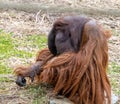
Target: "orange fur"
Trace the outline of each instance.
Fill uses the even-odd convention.
[[[42,72],[38,75],[35,76],[38,78],[38,82],[43,83],[48,83],[54,85],[54,92],[55,94],[59,94],[59,93],[67,97],[71,100],[76,104],[111,104],[111,89],[109,81],[106,72],[108,64],[108,49],[106,36],[109,36],[109,33],[103,31],[103,29],[99,27],[97,23],[95,21],[91,20],[92,21],[87,22],[84,27],[82,41],[81,43],[79,52],[75,53],[76,52],[66,52],[57,56],[53,56],[48,49],[43,50],[40,52],[38,54],[36,61],[41,61],[44,63],[41,67]],[[25,76],[23,72],[23,69],[24,68],[18,69],[20,70],[16,69],[15,72],[18,76],[19,75]],[[27,72],[29,70],[24,70],[25,71]]]

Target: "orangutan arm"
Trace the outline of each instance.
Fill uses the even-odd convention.
[[[25,86],[26,85],[26,81],[25,77],[29,77],[31,80],[32,83],[34,81],[34,77],[37,75],[39,75],[41,71],[41,67],[43,62],[41,61],[37,61],[37,62],[30,66],[26,67],[21,67],[23,66],[18,67],[15,69],[15,73],[17,76],[17,78],[16,83],[20,86]]]
[[[42,67],[47,61],[53,57],[53,56],[49,50],[47,49],[45,49],[39,52],[38,53],[36,58],[36,62],[33,64],[26,67],[22,66],[18,67],[14,70],[14,72],[17,76],[16,83],[20,86],[25,86],[26,85],[26,81],[25,77],[29,77],[33,83],[34,79],[34,77],[40,75],[40,74],[42,71]]]

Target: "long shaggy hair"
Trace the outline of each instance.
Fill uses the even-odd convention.
[[[63,53],[55,56],[48,50],[50,49],[45,49],[39,52],[37,56],[36,61],[37,62],[41,61],[42,62],[41,69],[41,73],[36,75],[35,77],[39,83],[45,83],[52,84],[54,87],[54,93],[63,95],[67,97],[76,104],[111,104],[111,89],[109,81],[106,72],[108,64],[108,51],[107,38],[109,35],[109,33],[104,31],[102,27],[97,24],[96,22],[92,22],[90,21],[85,24],[83,29],[81,42],[79,46],[79,51],[77,52],[71,52],[73,51]],[[29,68],[17,68],[15,71],[16,75],[23,76],[24,76],[27,71],[29,72]],[[94,32],[93,30],[94,27]]]

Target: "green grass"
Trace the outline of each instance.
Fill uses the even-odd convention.
[[[46,99],[47,99],[45,95],[46,95],[47,92],[46,91],[44,86],[43,88],[41,84],[41,86],[37,85],[38,86],[29,86],[28,90],[30,94],[34,95],[33,96],[33,100],[32,104],[46,104]]]
[[[11,80],[7,77],[1,77],[0,80],[0,82],[13,82],[13,80]]]
[[[7,34],[1,31],[0,34],[0,60],[1,60],[8,57],[9,55],[10,57],[11,51],[12,50],[14,49],[13,43],[12,45],[12,41],[11,34]]]
[[[15,36],[11,33],[6,33],[2,30],[0,30],[0,74],[4,76],[4,74],[6,74],[13,73],[13,72],[12,68],[7,64],[10,62],[8,62],[10,58],[14,57],[19,58],[23,60],[27,60],[33,57],[37,57],[36,56],[37,51],[42,49],[46,47],[47,41],[47,39],[45,35],[35,35],[37,34],[30,35],[26,35],[21,37],[17,36]],[[32,102],[34,104],[44,104],[46,100],[46,92],[44,88],[40,86],[30,86],[29,84],[28,88],[27,88],[25,93],[21,93],[20,96],[30,96],[31,99],[33,99]],[[7,77],[0,77],[0,81],[1,83],[4,82],[11,82],[11,80]],[[1,89],[3,90],[7,89],[5,88]],[[14,63],[14,60],[13,61]]]
[[[110,63],[108,68],[108,70],[109,68],[108,73],[110,77],[110,80],[112,88],[112,91],[116,94],[120,96],[120,65],[119,65],[115,63]]]
[[[0,74],[4,74],[11,73],[12,72],[11,68],[9,68],[3,61],[2,63],[0,59]]]
[[[45,47],[46,47],[47,39],[45,35],[28,35],[28,36],[26,35],[20,38],[18,37],[13,37],[15,36],[11,33],[6,34],[8,33],[6,33],[2,30],[0,30],[0,74],[7,74],[12,72],[11,68],[7,66],[6,60],[7,60],[12,57],[16,57],[23,58],[23,60],[26,59],[28,59],[36,56],[36,51],[37,51]]]
[[[41,35],[43,36],[34,35],[30,35],[25,39],[30,43],[28,44],[32,45],[32,47],[39,47],[37,48],[42,49],[47,45],[47,41],[46,36]],[[31,43],[32,43],[33,44],[31,44]]]
[[[115,63],[110,63],[108,73],[111,75],[115,75],[120,74],[120,65],[119,65]]]

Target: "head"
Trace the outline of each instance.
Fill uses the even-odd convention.
[[[91,21],[91,19],[81,16],[67,16],[63,18],[60,18],[54,23],[52,28],[48,36],[48,47],[52,54],[57,55],[61,54],[65,52],[70,52],[70,51],[74,52],[78,52],[80,50],[81,42],[82,40],[84,27],[87,22]],[[107,38],[111,37],[110,36],[109,33],[105,31],[106,32],[104,32]],[[93,31],[95,30],[93,27]]]
[[[65,52],[70,52],[70,51],[74,52],[78,52],[80,47],[82,36],[83,30],[85,23],[87,23],[90,19],[80,16],[67,16],[63,18],[60,18],[54,23],[52,28],[48,36],[48,45],[49,49],[51,52],[52,53],[55,55],[57,55],[61,54]]]

